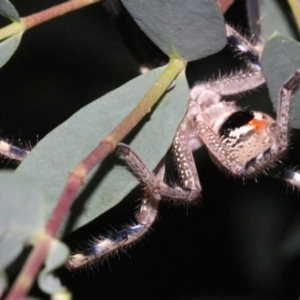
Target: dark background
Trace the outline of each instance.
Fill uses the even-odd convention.
[[[160,206],[158,219],[147,236],[135,245],[91,267],[76,272],[60,271],[63,281],[73,293],[75,299],[256,299],[298,299],[300,278],[299,241],[299,202],[298,191],[294,191],[281,181],[270,176],[261,176],[256,180],[239,180],[222,173],[211,161],[204,148],[196,155],[203,192],[197,204],[187,207],[166,203]],[[0,124],[1,136],[15,142],[34,145],[49,132],[86,104],[138,75],[139,61],[148,54],[137,57],[126,48],[134,43],[131,39],[124,41],[116,25],[100,3],[40,25],[24,34],[21,44],[13,58],[0,70],[0,89],[1,93]],[[72,250],[85,245],[89,239],[133,220],[141,195],[139,187],[121,203],[81,230],[66,238]],[[191,85],[195,81],[242,68],[243,64],[230,50],[226,49],[220,53],[189,66],[188,73]],[[49,7],[60,2],[50,1],[12,1],[22,17]],[[244,1],[238,0],[226,15],[227,20],[246,31],[247,25]],[[300,165],[300,144],[298,132],[292,131],[292,147],[283,163],[289,165]],[[266,88],[252,94],[248,101],[256,103],[251,107],[256,108],[267,94]],[[2,160],[3,167],[14,167],[15,164]],[[266,100],[263,109],[271,111],[271,107]],[[170,177],[176,176],[170,167]]]

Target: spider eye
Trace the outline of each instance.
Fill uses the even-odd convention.
[[[251,111],[241,110],[243,111],[238,111],[229,116],[227,120],[224,122],[219,130],[219,136],[224,137],[228,137],[231,131],[242,127],[249,123],[254,117],[254,113]]]

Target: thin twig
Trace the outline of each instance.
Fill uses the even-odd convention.
[[[26,30],[31,28],[42,23],[65,14],[89,5],[93,4],[97,2],[100,2],[100,0],[71,0],[73,1],[68,1],[58,5],[42,11],[38,13],[30,15],[30,16],[22,18],[23,21],[25,25]]]
[[[35,280],[36,276],[40,269],[44,261],[51,244],[51,237],[45,234],[42,234],[40,239],[38,243],[34,248],[30,254],[27,260],[12,287],[10,291],[5,299],[8,300],[14,300],[23,299],[31,288]]]
[[[0,29],[0,40],[4,39],[18,33],[23,32],[33,27],[42,23],[63,15],[81,8],[101,1],[102,0],[71,0],[39,12],[26,17],[21,18],[21,21],[19,22],[16,21]]]

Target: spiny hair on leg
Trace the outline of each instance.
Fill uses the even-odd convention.
[[[17,161],[21,161],[30,153],[31,149],[32,148],[30,143],[23,144],[20,139],[16,142],[18,143],[12,143],[10,140],[6,139],[0,138],[0,153],[1,157],[11,160]]]
[[[231,25],[226,24],[226,29],[228,44],[236,53],[239,57],[241,54],[246,57],[248,61],[248,64],[252,66],[250,67],[256,70],[260,70],[261,69],[259,59],[260,54],[253,44],[251,43],[249,38],[245,35],[240,33],[242,31],[238,30],[237,30],[230,26]]]
[[[293,190],[295,189],[299,190],[300,186],[300,170],[294,167],[295,168],[284,168],[277,173],[277,177],[284,179],[284,180],[287,184],[293,188]]]
[[[163,199],[164,201],[160,201],[160,205],[165,205],[171,203],[172,207],[176,206],[176,207],[180,206],[184,206],[185,208],[189,208],[192,206],[197,205],[201,203],[201,193],[191,201],[186,201],[185,199],[175,198],[164,196]],[[195,191],[188,188],[183,187],[183,183],[181,181],[179,185],[179,180],[174,178],[169,177],[166,183],[165,184],[172,188],[170,189],[178,190],[179,193],[183,190],[191,193]]]
[[[139,239],[148,229],[148,224],[139,224],[133,223],[130,225],[125,226],[119,230],[111,231],[107,236],[98,238],[94,238],[88,243],[88,247],[82,250],[77,253],[70,256],[66,264],[66,267],[71,270],[79,269],[83,267],[90,267],[95,265],[95,262],[100,262],[106,259],[112,255],[117,255],[119,251],[124,251],[125,247],[133,245],[135,240],[139,240]]]

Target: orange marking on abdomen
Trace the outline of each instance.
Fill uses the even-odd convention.
[[[253,126],[255,127],[255,130],[263,130],[265,127],[267,123],[265,120],[259,120],[254,118],[246,125]]]

